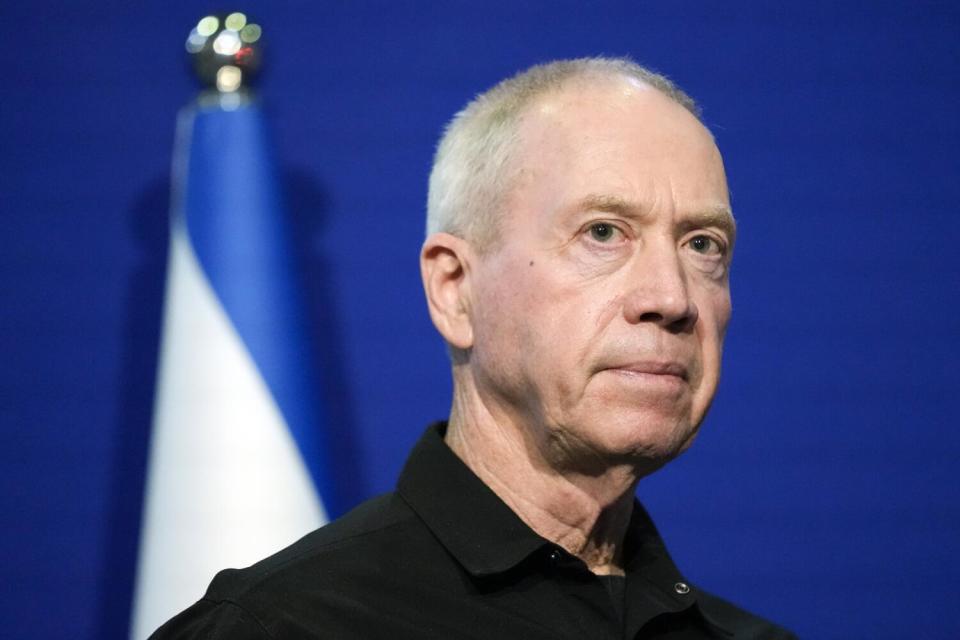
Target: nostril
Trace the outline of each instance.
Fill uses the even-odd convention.
[[[640,322],[644,322],[663,323],[664,319],[663,315],[659,313],[655,312],[642,313],[639,319]]]
[[[668,330],[673,333],[683,333],[691,330],[696,322],[696,314],[691,314],[678,319],[666,326]]]
[[[691,303],[684,314],[670,323],[669,330],[679,333],[690,331],[696,325],[699,315],[697,306]]]
[[[653,311],[642,313],[637,319],[637,323],[651,323],[659,325],[665,328],[672,333],[681,333],[689,331],[695,326],[698,318],[698,312],[696,307],[691,304],[683,313],[666,315],[664,313]]]

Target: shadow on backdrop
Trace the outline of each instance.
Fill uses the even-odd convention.
[[[141,511],[153,407],[153,401],[162,318],[168,241],[170,184],[167,177],[154,180],[141,193],[129,210],[128,227],[141,257],[131,277],[124,301],[125,312],[118,420],[114,430],[116,441],[113,460],[109,461],[110,472],[107,525],[101,557],[103,562],[98,582],[99,608],[94,638],[126,638],[129,633],[129,621],[139,544]]]
[[[282,175],[297,269],[305,295],[313,352],[321,393],[321,409],[325,411],[326,425],[318,425],[324,443],[328,448],[332,477],[337,478],[336,495],[323,497],[330,518],[337,517],[368,497],[365,471],[361,466],[357,440],[358,428],[353,407],[353,396],[346,373],[340,318],[336,304],[330,263],[318,248],[330,206],[325,191],[313,176],[304,169],[286,169]]]

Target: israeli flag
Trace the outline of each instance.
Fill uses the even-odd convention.
[[[282,548],[328,520],[322,495],[333,495],[325,459],[316,378],[310,365],[305,314],[294,281],[294,264],[275,169],[267,142],[263,115],[256,105],[235,95],[186,108],[180,115],[173,167],[173,199],[165,312],[131,632],[133,640],[143,640],[165,621],[200,598],[218,569],[246,566]]]

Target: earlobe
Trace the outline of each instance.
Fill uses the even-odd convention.
[[[473,334],[470,313],[470,246],[465,240],[443,232],[431,234],[425,241],[420,254],[421,275],[429,311],[434,325],[447,342],[453,347],[465,350],[472,346]]]

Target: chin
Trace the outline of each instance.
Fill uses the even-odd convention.
[[[697,424],[693,422],[688,415],[679,416],[644,413],[629,420],[617,421],[609,432],[614,438],[610,444],[622,451],[644,459],[669,461],[690,447],[698,431]]]
[[[590,467],[593,474],[603,473],[606,468],[621,465],[635,465],[641,473],[646,474],[675,458],[692,445],[704,413],[702,405],[694,389],[686,388],[677,393],[654,392],[647,389],[624,389],[623,376],[595,376],[588,392],[581,395],[574,404],[557,413],[556,421],[545,421],[551,436],[554,460],[564,466]],[[627,377],[626,384],[634,381]]]

